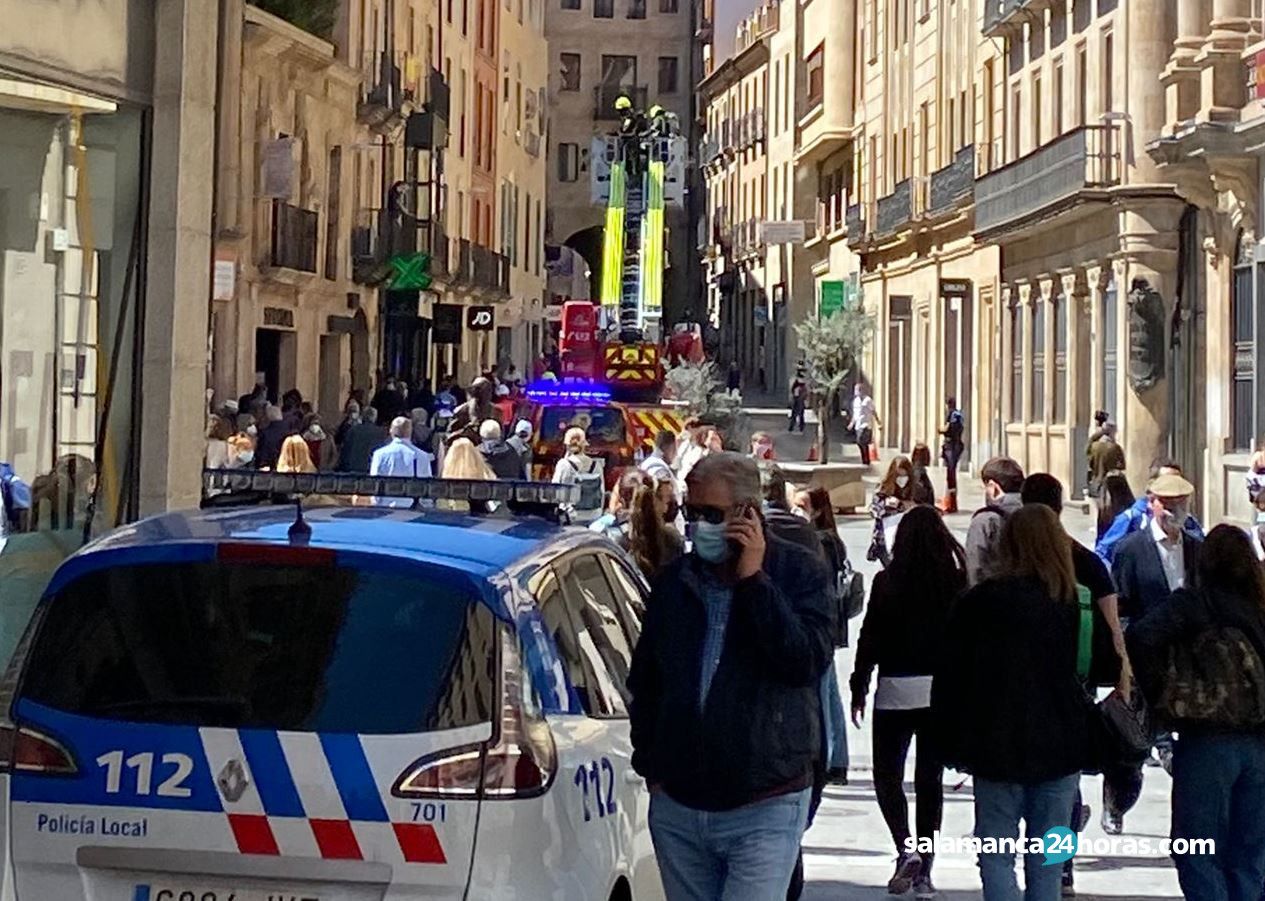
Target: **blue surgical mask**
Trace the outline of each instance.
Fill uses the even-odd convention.
[[[1259,525],[1265,525],[1265,510],[1257,511],[1256,518],[1256,523]]]
[[[726,524],[722,522],[714,524],[700,520],[692,525],[691,537],[694,551],[703,561],[714,564],[722,563],[728,558],[730,551],[728,540],[726,536]]]

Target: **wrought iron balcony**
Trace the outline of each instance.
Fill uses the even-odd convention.
[[[524,150],[529,156],[538,157],[540,153],[541,142],[540,135],[532,130],[524,131],[523,138],[523,146]]]
[[[866,225],[863,207],[859,204],[853,204],[847,208],[845,216],[848,246],[855,247],[863,243],[866,237]]]
[[[968,145],[957,152],[952,163],[931,175],[930,190],[930,200],[927,212],[933,215],[942,213],[954,207],[973,194],[975,187],[975,149],[973,145]]]
[[[451,275],[451,281],[461,284],[472,285],[474,280],[473,253],[474,246],[467,238],[453,239],[456,246],[456,266]]]
[[[890,234],[912,219],[912,183],[909,178],[897,184],[892,193],[878,200],[874,234],[881,235]]]
[[[646,105],[647,87],[642,85],[603,84],[594,88],[594,119],[598,121],[614,121],[621,118],[615,107],[615,102],[622,96],[626,96],[630,99],[635,110],[644,110]]]
[[[1050,215],[1086,196],[1119,185],[1122,173],[1121,141],[1115,125],[1083,126],[1066,134],[1031,153],[978,179],[975,188],[976,200],[975,225],[977,233],[1004,231],[1021,225],[1029,220]]]
[[[509,294],[509,262],[507,257],[490,249],[474,243],[470,247],[472,267],[471,271],[473,287],[496,293]]]
[[[429,71],[427,82],[427,109],[446,121],[450,121],[451,93],[450,86],[440,71],[432,67]]]
[[[293,206],[281,200],[274,200],[272,206],[272,220],[269,262],[272,267],[311,273],[317,272],[318,213]]]
[[[430,272],[435,278],[447,279],[450,274],[450,240],[443,226],[437,221],[433,221],[430,226],[430,247],[431,261]]]
[[[1020,18],[1019,14],[1025,6],[1029,6],[1032,0],[985,0],[984,4],[983,33],[987,36],[999,36],[1007,30],[1016,26]]]

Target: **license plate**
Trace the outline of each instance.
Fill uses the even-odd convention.
[[[156,884],[152,885],[136,885],[134,901],[323,901],[320,897],[305,891],[266,889],[215,889]]]

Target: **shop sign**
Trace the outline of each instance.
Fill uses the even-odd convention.
[[[790,220],[788,221],[765,221],[760,224],[760,237],[763,243],[767,245],[804,244],[806,233],[805,222],[801,220]]]
[[[963,279],[940,279],[940,293],[942,297],[969,297],[972,292],[972,281]]]
[[[434,344],[460,344],[462,340],[463,314],[463,306],[458,304],[450,304],[436,303],[433,307],[433,326],[432,339]]]
[[[263,311],[263,322],[264,326],[269,327],[293,329],[295,327],[294,322],[294,310],[286,308],[265,307]]]
[[[494,308],[490,306],[473,306],[467,308],[466,327],[473,331],[490,331],[494,328],[495,314]]]

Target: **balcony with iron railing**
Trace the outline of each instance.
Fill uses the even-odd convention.
[[[990,37],[997,37],[1019,28],[1028,16],[1036,13],[1035,6],[1042,10],[1050,4],[1044,0],[984,0],[983,34]]]
[[[523,133],[523,144],[524,152],[533,157],[539,157],[540,153],[541,143],[540,135],[533,130],[528,130]]]
[[[912,180],[907,178],[895,186],[890,194],[878,200],[874,228],[874,233],[879,236],[890,235],[913,218],[913,187]]]
[[[293,270],[297,272],[317,273],[318,226],[319,216],[317,212],[300,208],[280,200],[274,200],[272,204],[272,219],[268,263],[273,268]]]
[[[1005,232],[1022,226],[1031,220],[1052,215],[1082,200],[1093,199],[1107,200],[1105,191],[1120,184],[1123,176],[1120,135],[1115,125],[1081,126],[1028,154],[976,180],[975,192],[975,226],[977,234]]]
[[[644,85],[602,84],[594,88],[594,119],[598,121],[617,121],[621,118],[615,107],[615,103],[622,95],[629,98],[635,110],[645,110],[648,88]]]
[[[427,109],[447,122],[450,118],[451,106],[451,89],[446,79],[440,71],[432,67],[428,71],[426,103]]]
[[[450,254],[451,242],[443,225],[438,221],[432,221],[430,225],[429,248],[431,259],[430,271],[433,276],[439,279],[447,280],[450,275]]]
[[[473,285],[474,281],[474,246],[470,240],[465,238],[460,238],[453,241],[455,245],[455,267],[451,273],[451,281],[456,284]]]
[[[363,89],[357,110],[358,122],[379,132],[393,130],[410,114],[417,98],[417,77],[407,70],[417,64],[412,54],[370,50],[365,53],[362,62]]]
[[[929,201],[926,211],[932,215],[939,215],[952,209],[972,197],[975,187],[975,149],[971,144],[957,151],[953,162],[930,175],[930,192]]]
[[[496,293],[509,294],[509,262],[507,257],[490,249],[474,243],[471,247],[471,282],[475,288]]]

